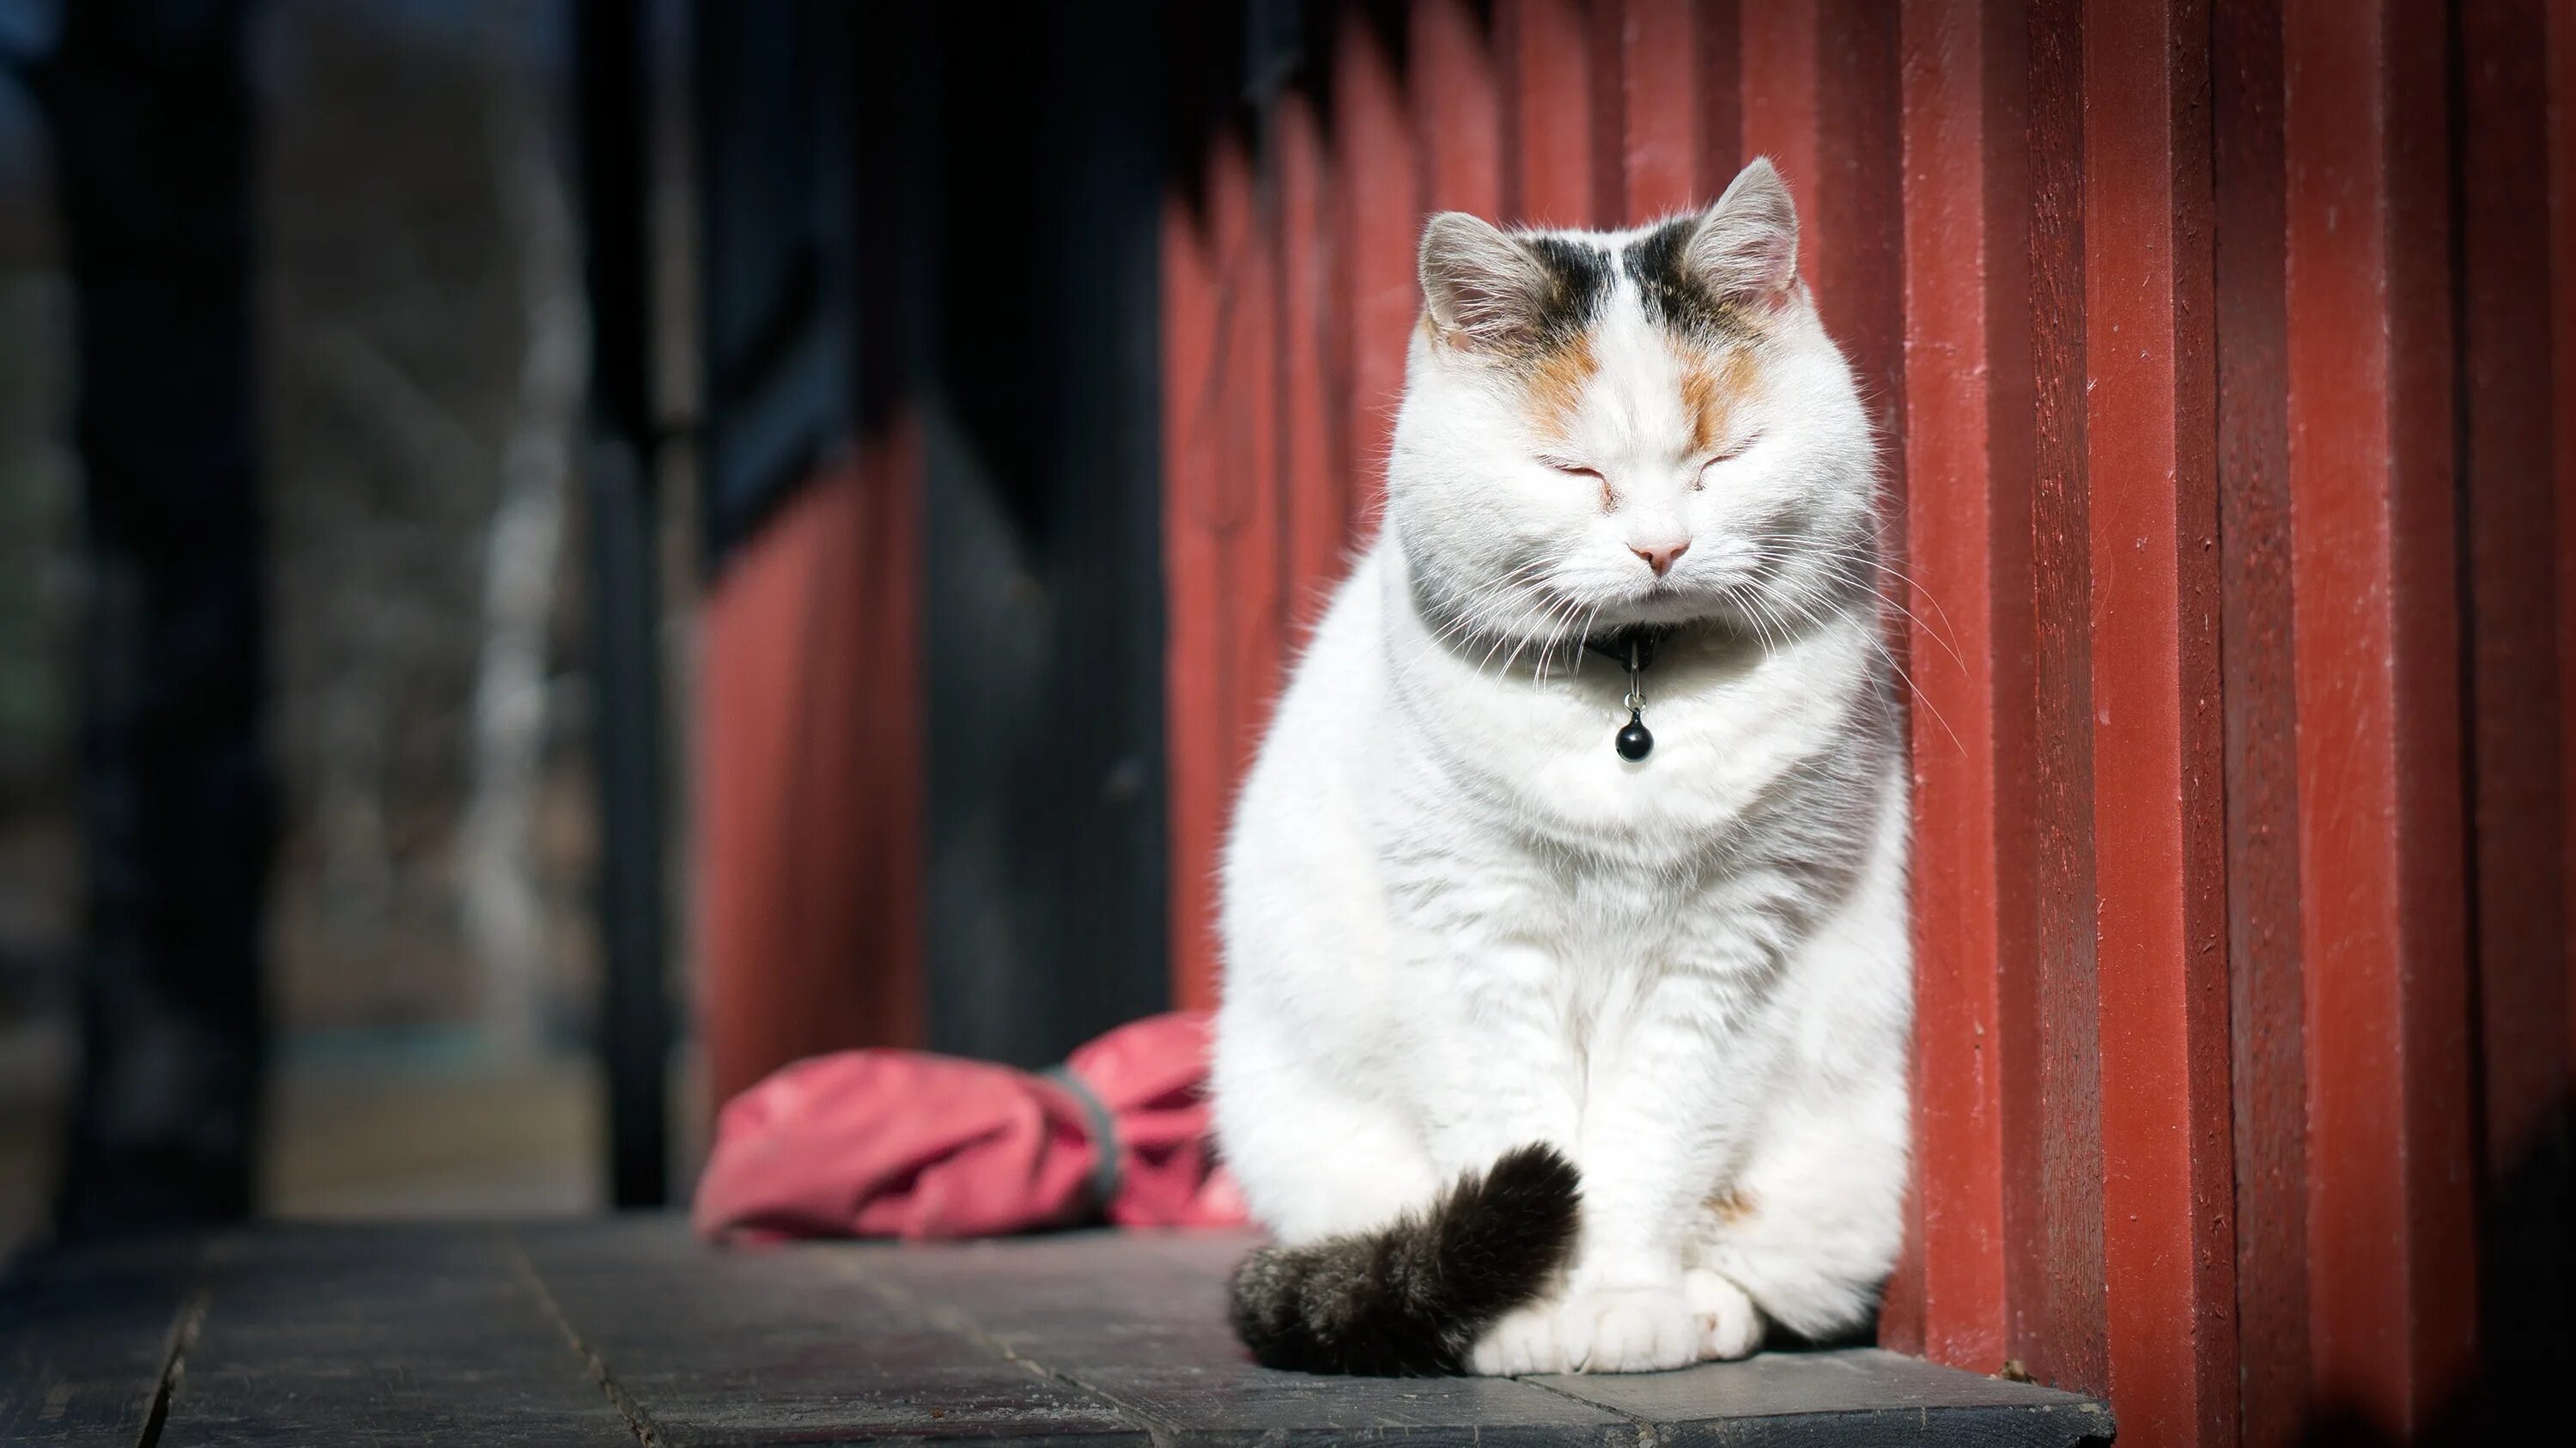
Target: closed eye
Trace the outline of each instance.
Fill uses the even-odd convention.
[[[1601,506],[1605,512],[1616,509],[1617,497],[1606,476],[1598,469],[1559,458],[1541,456],[1537,460],[1546,466],[1565,475],[1589,480],[1598,488]]]
[[[1760,433],[1749,434],[1708,458],[1702,463],[1693,483],[1694,490],[1704,486],[1707,469],[1739,457],[1759,440]]]

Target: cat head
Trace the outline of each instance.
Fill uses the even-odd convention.
[[[1797,269],[1798,220],[1783,181],[1767,159],[1755,159],[1710,208],[1626,232],[1505,231],[1460,212],[1432,217],[1419,250],[1425,310],[1414,336],[1388,475],[1388,519],[1423,601],[1468,636],[1561,643],[1628,624],[1723,620],[1763,634],[1844,605],[1872,569],[1875,446],[1848,367],[1823,329]]]

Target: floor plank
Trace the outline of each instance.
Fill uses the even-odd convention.
[[[168,1445],[526,1443],[669,1448],[965,1440],[1091,1448],[1293,1445],[1398,1437],[1428,1442],[1825,1448],[1888,1443],[2063,1448],[2109,1436],[2108,1413],[2090,1399],[1976,1377],[1875,1350],[1784,1354],[1666,1374],[1509,1380],[1324,1378],[1258,1369],[1223,1323],[1223,1278],[1249,1243],[1239,1235],[1078,1234],[930,1247],[850,1243],[718,1252],[693,1242],[676,1216],[532,1225],[255,1228],[197,1244],[39,1256],[0,1284],[0,1442]]]
[[[1223,1281],[1249,1243],[1233,1235],[1081,1235],[1013,1239],[915,1251],[890,1245],[801,1249],[950,1314],[1011,1351],[1152,1418],[1163,1441],[1212,1444],[1340,1441],[1381,1437],[1502,1444],[1635,1443],[1635,1424],[1624,1416],[1533,1385],[1504,1380],[1324,1378],[1265,1370],[1252,1364],[1224,1321]]]
[[[1869,1444],[1994,1445],[1998,1448],[2055,1448],[2112,1438],[2111,1415],[2097,1403],[2073,1394],[1970,1374],[1873,1348],[1819,1352],[1774,1352],[1736,1363],[1713,1363],[1670,1373],[1544,1377],[1531,1381],[1656,1425],[1658,1443],[1683,1448],[1695,1445],[1761,1445],[1765,1448]]]
[[[208,1274],[208,1297],[194,1343],[184,1355],[158,1448],[211,1448],[215,1445],[374,1443],[533,1444],[635,1448],[635,1435],[583,1366],[513,1257],[505,1234],[484,1228],[300,1228],[251,1231],[219,1248]]]
[[[197,1241],[162,1241],[103,1249],[35,1254],[20,1261],[0,1283],[0,1444],[135,1443],[142,1437],[175,1343],[198,1303],[195,1296],[204,1243]]]
[[[520,1243],[566,1318],[664,1446],[733,1445],[1004,1437],[1022,1443],[1145,1444],[1145,1432],[1112,1405],[1007,1358],[1000,1350],[823,1263],[829,1248],[711,1251],[691,1241],[677,1221],[644,1220],[522,1232]]]

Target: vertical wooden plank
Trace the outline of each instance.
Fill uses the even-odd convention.
[[[1592,69],[1585,16],[1574,0],[1501,0],[1495,11],[1494,45],[1497,69],[1506,77],[1501,96],[1505,123],[1503,210],[1512,222],[1531,226],[1580,227],[1594,223]]]
[[[1994,0],[1908,0],[1902,16],[1907,411],[1919,424],[1908,431],[1911,652],[1922,715],[1914,735],[1915,865],[1917,1313],[1907,1344],[1940,1362],[1993,1372],[2006,1360],[2005,1054],[2027,1056],[2031,1044],[2004,1031],[2001,979],[2028,974],[2027,850],[2015,848],[2026,813],[2011,797],[2029,743],[2028,400],[2021,226],[2018,8]]]
[[[1903,558],[1903,341],[1896,9],[1875,0],[1783,0],[1744,11],[1742,108],[1746,151],[1771,156],[1788,182],[1801,216],[1801,268],[1829,330],[1849,358],[1886,450],[1887,505],[1882,514],[1883,544],[1890,559]]]
[[[2084,268],[2088,337],[2085,391],[2091,606],[2094,849],[2097,887],[2105,1338],[2111,1390],[2127,1441],[2148,1446],[2223,1443],[2234,1438],[2233,1229],[2224,903],[2209,247],[2208,16],[2203,0],[2089,0],[2084,17]]]
[[[1715,200],[1716,191],[1703,191],[1705,129],[1699,29],[1717,21],[1706,9],[1681,0],[1625,0],[1624,4],[1603,7],[1618,16],[1619,142],[1620,171],[1617,209],[1604,219],[1634,225]]]
[[[2240,1370],[2239,1441],[2247,1448],[2290,1448],[2309,1427],[2304,1052],[2303,1048],[2285,337],[2280,11],[2268,3],[2217,4],[2212,11],[2213,279],[2217,397],[2221,651],[2224,671],[2226,838],[2236,1205],[2236,1320]]]
[[[1337,290],[1324,199],[1332,184],[1318,119],[1309,96],[1293,90],[1279,97],[1274,110],[1278,248],[1277,299],[1281,425],[1279,430],[1286,642],[1297,648],[1319,617],[1342,573],[1349,511],[1348,476],[1331,400],[1327,350]]]
[[[1818,55],[1818,0],[1773,0],[1742,9],[1739,82],[1741,148],[1745,159],[1768,155],[1786,179],[1800,213],[1801,271],[1813,281],[1817,256],[1830,245],[1830,217],[1820,213],[1814,192],[1821,179]]]
[[[2015,1178],[2008,1190],[2030,1199],[2007,1213],[2014,1295],[2013,1352],[2043,1382],[2100,1392],[2108,1387],[2102,1227],[2103,1152],[2096,1109],[2100,1096],[2092,685],[2089,627],[2091,597],[2089,487],[2084,391],[2088,330],[2085,311],[2084,18],[2076,0],[2038,0],[2028,12],[2032,343],[2036,464],[2032,536],[2035,636],[2035,970],[2028,1025],[2008,1017],[2007,1036],[2038,1041],[2037,1105],[2027,1138],[2006,1143]]]
[[[1738,0],[1695,0],[1695,68],[1698,86],[1698,149],[1697,196],[1703,203],[1715,200],[1749,157],[1745,137],[1745,113],[1742,90],[1745,27]]]
[[[2562,900],[2576,899],[2576,253],[2576,168],[2576,0],[2550,0],[2546,31],[2549,143],[2548,208],[2554,239],[2550,274],[2552,326],[2557,633],[2560,736]],[[2566,994],[2566,1047],[2571,1077],[2576,1077],[2576,929],[2561,944]],[[2576,1078],[2567,1087],[2576,1094]]]
[[[1403,96],[1385,50],[1358,8],[1349,8],[1340,17],[1334,48],[1332,166],[1339,183],[1334,192],[1342,320],[1344,436],[1349,477],[1349,530],[1355,538],[1372,526],[1379,508],[1408,341],[1419,312],[1415,251],[1423,189]]]
[[[1460,210],[1491,219],[1503,215],[1504,175],[1500,103],[1494,65],[1481,24],[1464,0],[1422,0],[1409,11],[1409,85],[1415,134],[1421,154],[1425,211]]]
[[[2433,6],[2288,0],[2284,12],[2288,360],[2301,849],[2306,1005],[2311,1345],[2317,1398],[2348,1405],[2380,1433],[2410,1437],[2466,1379],[2475,1349],[2474,1233],[2470,1215],[2458,672],[2450,418],[2449,246],[2445,214],[2444,15]]]
[[[1204,1009],[1214,1005],[1217,978],[1213,924],[1215,870],[1227,803],[1225,760],[1230,735],[1216,597],[1223,584],[1216,538],[1197,521],[1215,484],[1223,419],[1217,382],[1222,319],[1215,258],[1206,226],[1184,198],[1174,195],[1165,202],[1161,244],[1163,329],[1164,525],[1166,585],[1166,708],[1173,997],[1182,1009]]]
[[[1262,214],[1250,157],[1237,137],[1225,136],[1211,144],[1205,161],[1205,222],[1172,209],[1165,224],[1165,332],[1168,601],[1167,739],[1172,761],[1173,946],[1176,1002],[1184,1008],[1211,1008],[1215,1001],[1214,886],[1228,810],[1278,688],[1285,643],[1286,532],[1281,500],[1280,366],[1277,226]]]
[[[919,672],[920,442],[908,414],[899,412],[855,453],[835,457],[734,556],[702,604],[696,825],[705,876],[700,912],[699,1015],[718,1103],[793,1059],[852,1046],[918,1046],[925,1028],[921,966],[921,759]]]
[[[2557,510],[2553,489],[2551,310],[2533,302],[2552,291],[2552,249],[2567,235],[2531,205],[2549,189],[2548,34],[2543,0],[2467,0],[2457,8],[2459,164],[2462,519],[2466,530],[2471,857],[2484,1190],[2480,1243],[2486,1296],[2481,1305],[2483,1359],[2490,1373],[2533,1390],[2576,1369],[2576,1200],[2570,1200],[2571,1096],[2566,900],[2561,890],[2563,864]]]
[[[1588,169],[1592,179],[1588,224],[1605,228],[1625,226],[1627,200],[1626,151],[1627,88],[1625,35],[1628,25],[1626,0],[1592,0],[1583,7],[1587,18],[1588,82],[1590,105]]]
[[[1213,377],[1218,423],[1214,471],[1192,514],[1192,525],[1213,535],[1218,587],[1205,603],[1217,616],[1225,734],[1215,742],[1222,772],[1216,808],[1221,830],[1280,686],[1286,640],[1282,527],[1277,233],[1251,159],[1241,147],[1227,140],[1211,153],[1208,228],[1216,265],[1219,326]]]
[[[2540,0],[2469,0],[2460,7],[2463,88],[2462,209],[2463,516],[2467,530],[2471,759],[2476,763],[2472,812],[2487,1174],[2499,1180],[2534,1143],[2566,1078],[2563,982],[2558,956],[2567,921],[2558,892],[2558,738],[2552,478],[2550,317],[2533,296],[2549,284],[2552,228],[2535,222],[2529,202],[2546,189],[2547,118]]]
[[[1818,45],[1819,171],[1812,210],[1825,224],[1811,272],[1832,333],[1850,360],[1873,418],[1880,427],[1887,506],[1882,509],[1883,547],[1890,560],[1906,557],[1905,522],[1903,300],[1897,8],[1880,0],[1828,0],[1820,7]]]

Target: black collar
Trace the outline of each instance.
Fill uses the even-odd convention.
[[[1652,624],[1637,624],[1586,637],[1583,642],[1584,648],[1611,660],[1619,666],[1641,672],[1652,665],[1658,644],[1675,631],[1672,625]]]
[[[1651,664],[1657,644],[1672,631],[1668,625],[1633,625],[1583,640],[1585,649],[1607,656],[1626,670],[1630,687],[1621,703],[1629,710],[1629,721],[1613,735],[1616,754],[1631,764],[1641,764],[1653,750],[1654,738],[1642,720],[1642,710],[1646,702],[1642,675]]]

